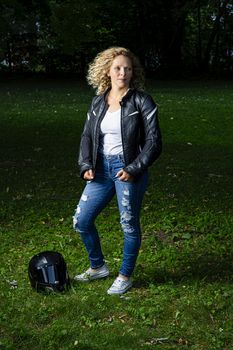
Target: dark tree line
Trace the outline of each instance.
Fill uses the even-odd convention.
[[[138,55],[146,68],[147,72],[161,76],[179,76],[205,73],[232,76],[233,66],[233,2],[228,0],[99,0],[0,0],[0,70],[9,72],[24,71],[54,73],[62,72],[85,73],[87,64],[97,52],[110,46],[121,45],[129,48]]]

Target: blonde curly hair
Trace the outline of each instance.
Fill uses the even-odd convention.
[[[122,55],[127,57],[131,59],[133,70],[133,74],[132,78],[130,82],[130,87],[139,89],[144,90],[144,72],[137,57],[128,49],[121,47],[111,47],[99,53],[91,63],[90,63],[87,76],[87,80],[89,84],[96,90],[97,95],[103,94],[107,89],[111,88],[111,81],[108,75],[111,66],[113,61],[117,56]]]

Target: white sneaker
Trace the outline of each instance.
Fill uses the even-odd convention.
[[[95,269],[94,270],[90,268],[85,272],[81,274],[75,276],[74,279],[75,281],[84,282],[88,282],[92,280],[104,278],[108,276],[109,274],[109,270],[106,264],[105,264],[99,268]]]
[[[107,291],[107,292],[109,295],[116,294],[123,294],[129,290],[132,286],[132,282],[129,278],[129,280],[125,280],[120,277],[117,277],[112,285]]]

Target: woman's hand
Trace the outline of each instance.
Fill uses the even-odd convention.
[[[129,181],[129,182],[133,181],[134,177],[122,169],[116,174],[116,177],[121,181]]]
[[[94,179],[94,173],[92,169],[90,169],[86,171],[83,176],[84,179],[89,181],[93,179]]]

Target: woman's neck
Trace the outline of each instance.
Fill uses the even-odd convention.
[[[107,97],[107,101],[109,106],[109,110],[110,112],[114,112],[120,108],[120,104],[124,95],[126,94],[129,89],[128,88],[126,89],[111,89]]]
[[[119,102],[122,100],[123,96],[125,96],[127,92],[130,89],[128,88],[124,89],[111,89],[109,93],[109,96],[108,96],[110,100],[113,100]]]

